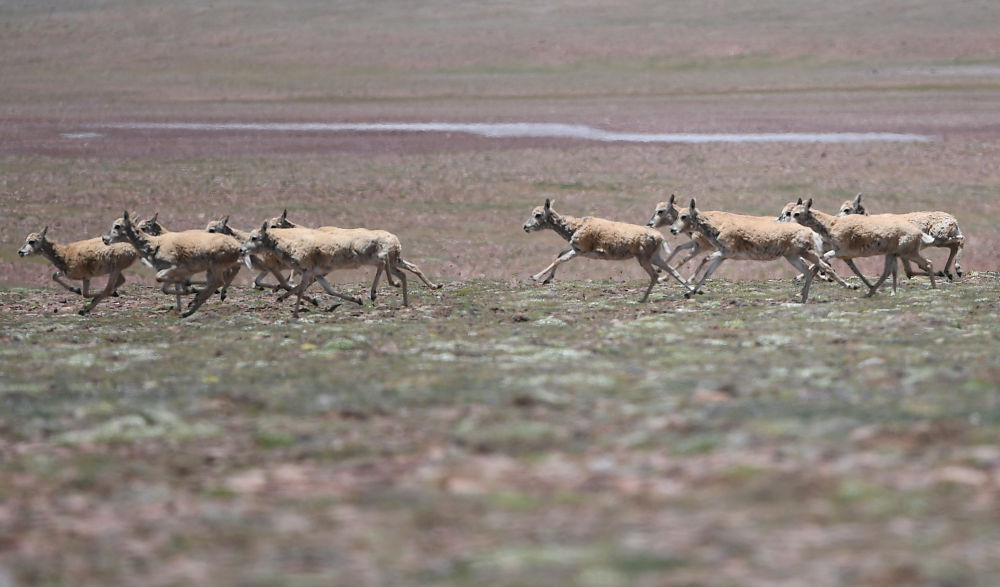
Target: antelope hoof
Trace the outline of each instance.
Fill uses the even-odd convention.
[[[343,303],[338,303],[331,305],[327,310],[326,308],[325,312],[331,312],[335,310],[340,307]]]
[[[120,294],[116,291],[114,292],[112,292],[111,296],[114,297],[120,297]]]

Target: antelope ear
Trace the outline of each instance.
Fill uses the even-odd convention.
[[[286,220],[287,216],[287,208],[283,209],[283,212],[281,216],[282,221]]]
[[[813,199],[812,198],[808,198],[810,199],[805,203],[805,208],[807,211],[810,210],[813,203]]]
[[[262,225],[261,230],[262,233],[266,232],[268,228],[268,222],[265,220]]]
[[[48,228],[46,225],[40,233],[40,237],[44,238],[47,232]]]
[[[221,220],[221,224],[224,226],[227,226],[230,216],[228,215],[227,215]]]
[[[854,201],[854,205],[857,206],[861,205],[862,193],[858,193]]]
[[[672,206],[674,204],[675,200],[675,195],[673,194],[671,194],[668,202],[668,206]]]
[[[797,200],[796,205],[802,205],[803,203],[803,201],[801,197],[800,196]]]
[[[690,206],[689,207],[691,211],[694,211],[696,208],[696,202],[695,198],[692,198],[690,202]]]
[[[548,212],[551,208],[551,199],[547,197],[544,203],[544,209]]]
[[[129,214],[127,210],[124,210],[122,216],[123,220],[129,221]]]
[[[157,222],[158,216],[158,212],[159,211],[155,212],[153,217],[150,220],[151,223],[153,223]]]

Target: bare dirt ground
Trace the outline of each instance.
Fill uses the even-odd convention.
[[[0,140],[0,154],[71,157],[136,158],[233,157],[259,155],[346,153],[377,155],[545,148],[573,149],[594,144],[590,141],[546,138],[485,138],[463,133],[415,132],[179,130],[132,130],[108,127],[116,124],[138,122],[261,123],[280,122],[539,122],[590,125],[609,131],[647,133],[778,133],[801,132],[828,133],[913,133],[953,142],[1000,140],[1000,91],[993,89],[932,89],[916,91],[885,90],[841,91],[831,89],[777,94],[751,92],[700,96],[621,97],[535,100],[419,100],[401,105],[351,104],[336,107],[336,119],[330,120],[331,110],[294,105],[276,108],[265,105],[245,116],[178,112],[162,119],[137,112],[134,116],[92,117],[58,120],[0,117],[5,133]],[[271,110],[271,118],[260,113]]]
[[[801,197],[815,197],[819,209],[829,209],[862,192],[877,212],[898,212],[944,208],[957,216],[968,239],[962,262],[967,269],[992,270],[1000,266],[997,186],[1000,143],[989,129],[944,123],[920,129],[935,139],[928,143],[643,145],[556,139],[484,138],[461,133],[123,130],[103,127],[104,122],[25,122],[13,123],[0,149],[14,150],[2,163],[11,213],[1,220],[0,242],[10,249],[0,256],[0,281],[14,284],[45,283],[49,271],[44,263],[19,261],[12,254],[27,233],[50,224],[53,236],[63,242],[100,235],[125,207],[146,216],[156,212],[174,229],[203,227],[210,219],[231,215],[236,226],[250,228],[285,209],[323,225],[387,227],[399,233],[414,257],[427,259],[442,279],[525,277],[547,263],[560,246],[554,234],[524,235],[519,228],[531,208],[551,196],[561,212],[645,223],[656,203],[675,193],[682,199],[697,196],[703,208],[774,216],[786,202]],[[712,117],[717,128],[734,132],[833,131],[915,131],[911,125],[835,124],[845,114],[808,116],[810,124],[776,115],[777,122],[748,124],[725,107]],[[638,278],[642,274],[631,264],[574,263],[566,276]],[[732,277],[777,277],[789,274],[783,264],[724,264],[722,275]],[[675,118],[652,118],[642,127],[609,124],[607,128],[638,132],[680,128]],[[932,260],[943,264],[944,254],[930,249]]]

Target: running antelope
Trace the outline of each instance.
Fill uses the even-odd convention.
[[[230,237],[193,230],[165,233],[160,236],[152,236],[139,231],[126,210],[121,217],[113,222],[109,232],[102,237],[106,245],[121,242],[129,243],[157,270],[156,280],[163,283],[162,292],[172,295],[178,295],[178,312],[180,308],[179,294],[197,293],[181,316],[186,317],[192,314],[220,287],[227,288],[239,271],[239,243]],[[193,274],[206,272],[207,287],[200,291],[189,290],[186,283]],[[173,285],[173,290],[168,290],[168,285]]]
[[[920,255],[919,249],[933,242],[934,238],[923,232],[913,224],[894,215],[867,216],[855,215],[836,217],[813,209],[811,197],[806,203],[794,206],[789,213],[794,221],[815,231],[821,236],[827,249],[823,259],[842,258],[869,289],[866,297],[873,296],[891,272],[893,279],[891,296],[896,294],[897,282],[896,259],[912,260],[929,275],[932,288],[937,288],[931,262]],[[876,256],[885,254],[885,266],[882,274],[876,284],[871,284],[858,269],[852,259],[858,257]]]
[[[301,228],[273,229],[268,227],[268,222],[264,222],[260,228],[251,232],[240,248],[240,254],[249,265],[249,255],[257,255],[266,251],[271,252],[283,262],[301,274],[301,279],[291,293],[296,294],[296,302],[292,314],[297,318],[305,290],[316,280],[329,294],[362,305],[362,299],[335,292],[325,278],[326,274],[337,269],[351,269],[359,266],[358,252],[353,241],[338,234],[320,230]],[[388,270],[402,273],[393,266]]]
[[[698,231],[709,240],[716,250],[708,258],[708,266],[694,290],[698,291],[702,285],[726,259],[768,261],[784,258],[794,267],[804,274],[804,284],[800,294],[802,303],[807,301],[809,289],[817,270],[821,269],[846,286],[827,263],[821,257],[822,239],[811,230],[756,217],[733,215],[726,217],[715,217],[701,213],[696,207],[696,201],[692,198],[688,209],[681,211],[671,228],[671,234],[678,234],[693,230]],[[807,267],[803,260],[813,263],[812,267]]]
[[[417,265],[401,258],[402,246],[396,235],[387,231],[362,228],[354,228],[348,229],[331,226],[324,226],[317,229],[350,241],[351,250],[355,251],[354,256],[355,267],[369,265],[377,267],[370,291],[370,299],[374,303],[376,299],[377,286],[383,272],[391,286],[402,288],[404,306],[408,306],[407,279],[402,270],[409,271],[418,277],[424,284],[433,289],[440,289],[442,285],[431,282]],[[269,228],[299,228],[299,225],[287,220],[287,208],[281,216],[273,218],[267,222]],[[399,278],[398,282],[394,281],[393,277]]]
[[[548,228],[554,231],[569,242],[571,248],[560,253],[552,264],[531,277],[536,282],[547,283],[553,278],[559,265],[578,256],[609,260],[626,260],[635,258],[650,277],[650,283],[640,301],[645,302],[659,278],[654,265],[664,270],[691,291],[687,282],[664,260],[663,253],[670,253],[662,234],[647,227],[591,217],[577,218],[558,214],[551,206],[551,199],[546,199],[544,205],[534,208],[529,218],[523,225],[525,232],[532,232]]]
[[[944,276],[949,280],[953,280],[952,266],[958,278],[962,276],[960,260],[964,245],[965,238],[960,229],[957,220],[953,215],[940,211],[921,211],[901,214],[899,216],[915,225],[921,230],[934,238],[934,242],[927,246],[946,248],[950,250],[948,258],[942,270],[938,272],[938,276]],[[861,201],[863,195],[859,193],[854,200],[847,200],[841,206],[838,217],[854,214],[867,216],[869,213]],[[902,260],[903,266],[907,278],[917,275],[923,275],[914,272],[908,260]]]
[[[19,256],[25,257],[37,254],[43,255],[57,270],[52,276],[53,280],[66,289],[91,300],[78,312],[82,315],[86,315],[101,301],[110,295],[117,295],[117,290],[125,281],[122,271],[134,263],[138,255],[132,247],[126,244],[105,245],[100,237],[61,245],[47,239],[47,225],[40,233],[31,233],[27,236],[24,244],[18,251]],[[103,275],[109,276],[104,289],[100,293],[90,294],[89,289],[91,278]],[[76,280],[81,280],[81,288],[63,280],[63,276]]]

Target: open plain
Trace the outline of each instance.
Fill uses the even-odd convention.
[[[684,2],[337,2],[52,2],[0,5],[0,584],[593,585],[996,585],[1000,580],[1000,40],[1000,7],[990,2]],[[645,224],[656,203],[674,194],[709,209],[774,216],[787,201],[810,196],[827,212],[860,191],[872,213],[940,209],[956,215],[966,236],[962,277],[931,289],[923,276],[903,282],[895,298],[815,283],[807,305],[791,303],[799,288],[787,263],[726,262],[692,301],[675,282],[664,282],[640,305],[644,274],[636,263],[575,259],[546,287],[528,281],[566,245],[555,233],[520,230],[531,209],[551,197],[559,212]],[[46,227],[58,243],[99,236],[125,208],[181,231],[229,214],[233,226],[252,229],[284,208],[300,224],[379,227],[399,234],[405,255],[445,287],[433,291],[410,279],[411,307],[383,282],[378,304],[312,311],[293,321],[290,306],[251,288],[245,271],[225,302],[214,298],[183,320],[137,263],[120,293],[82,318],[80,299],[51,282],[51,265],[15,254],[27,233]],[[648,142],[551,135],[485,136],[451,128],[416,133],[404,124],[570,124],[620,138],[664,134],[897,133],[927,140],[836,142]],[[371,270],[331,275],[338,288],[360,296],[370,284]],[[946,250],[923,249],[939,267]],[[871,275],[881,259],[858,263]]]

